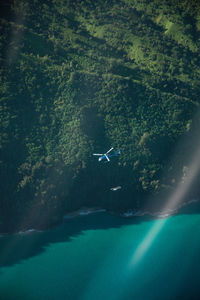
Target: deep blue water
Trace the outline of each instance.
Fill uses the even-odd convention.
[[[108,299],[112,300],[119,299],[129,300],[200,299],[200,214],[181,214],[164,219],[152,220],[139,217],[135,219],[127,219],[103,213],[83,216],[68,220],[57,228],[44,232],[34,232],[26,234],[7,236],[0,239],[0,300],[18,299],[37,300],[46,299],[53,300],[57,299],[104,300]]]

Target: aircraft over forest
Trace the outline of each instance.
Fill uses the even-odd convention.
[[[107,152],[103,154],[95,153],[92,155],[99,156],[100,156],[98,160],[100,162],[102,161],[109,162],[111,157],[120,155],[121,151],[119,150],[118,150],[112,154],[109,153],[114,149],[112,146],[112,148],[107,151]]]

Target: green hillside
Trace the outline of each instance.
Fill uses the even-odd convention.
[[[64,213],[85,206],[98,206],[117,211],[135,207],[139,200],[142,205],[150,198],[173,189],[177,183],[177,176],[183,179],[188,166],[187,151],[192,150],[199,119],[192,120],[200,105],[199,93],[200,59],[199,55],[200,43],[200,6],[197,1],[121,0],[104,1],[100,0],[51,0],[13,1],[2,1],[0,24],[2,33],[0,41],[1,55],[0,142],[0,221],[1,231],[36,226],[40,227],[59,221]],[[108,164],[100,164],[92,154],[105,152],[111,147],[122,150],[119,158],[115,158]],[[110,192],[110,187],[121,184],[122,190],[117,193]],[[186,139],[186,143],[176,151],[177,145]]]

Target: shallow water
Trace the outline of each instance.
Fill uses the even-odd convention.
[[[43,232],[31,232],[27,234],[19,234],[0,238],[0,299],[5,300],[18,299],[22,300],[26,299],[33,300],[47,299],[92,300],[108,299],[112,300],[119,299],[131,300],[192,299],[199,299],[200,272],[199,268],[200,256],[200,214],[185,214],[173,216],[165,219],[154,220],[147,218],[127,219],[105,213],[100,213],[86,216],[82,216],[68,220],[56,229]]]

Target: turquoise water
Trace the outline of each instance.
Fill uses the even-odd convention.
[[[128,300],[199,299],[200,269],[200,214],[189,214],[173,216],[166,219],[150,220],[140,218],[132,219],[125,219],[105,213],[91,215],[83,216],[68,220],[57,228],[46,232],[34,232],[24,235],[16,235],[0,238],[0,300],[18,299],[22,300],[61,299],[99,300],[103,299],[118,300],[123,299]]]

